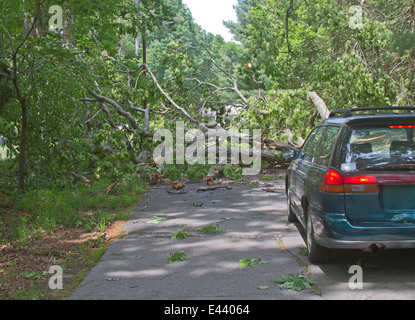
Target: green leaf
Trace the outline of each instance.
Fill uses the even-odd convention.
[[[295,274],[291,274],[287,275],[283,275],[277,280],[272,282],[275,283],[280,284],[280,287],[283,288],[293,290],[299,292],[301,292],[307,289],[310,289],[313,284],[315,284],[315,282],[311,279],[301,274],[293,275]]]
[[[261,259],[257,259],[249,258],[247,259],[241,259],[239,262],[239,266],[242,267],[254,267],[258,264],[267,264],[271,262]]]
[[[171,238],[173,240],[180,240],[185,239],[190,236],[191,236],[191,233],[187,231],[187,226],[185,225],[182,229],[181,231],[175,232]]]
[[[46,277],[49,276],[49,272],[47,271],[42,271],[40,274],[34,271],[25,271],[19,274],[19,275],[25,279],[30,280],[34,280],[38,279],[42,277]]]
[[[258,286],[258,289],[263,290],[269,289],[271,287],[267,286]]]
[[[244,267],[253,266],[251,260],[253,259],[241,259],[239,262],[239,266],[242,267]]]
[[[167,261],[169,264],[182,261],[189,260],[186,255],[183,251],[177,251],[179,252],[172,253],[167,259]]]
[[[196,229],[197,232],[212,234],[217,233],[222,233],[226,232],[226,229],[222,228],[220,228],[218,223],[217,222],[216,226],[209,225]]]
[[[157,224],[161,222],[166,221],[170,219],[169,217],[163,217],[153,216],[150,221],[149,221],[146,223],[153,224]]]
[[[21,273],[20,272],[20,276],[24,278],[25,279],[30,280],[34,280],[39,278],[40,276],[37,272],[31,271],[33,272],[25,271]]]

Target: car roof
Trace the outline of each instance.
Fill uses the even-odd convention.
[[[410,107],[406,106],[404,107],[377,107],[363,108],[341,109],[331,111],[329,118],[322,121],[319,125],[335,125],[339,126],[344,125],[363,124],[380,124],[385,123],[398,124],[410,122],[415,122],[415,107]],[[406,111],[398,113],[392,111],[394,111]],[[353,114],[356,112],[362,112],[358,114]]]

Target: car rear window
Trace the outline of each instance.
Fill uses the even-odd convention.
[[[414,128],[388,127],[379,128],[353,128],[349,139],[346,146],[346,151],[341,166],[341,171],[372,170],[415,170],[415,151],[414,132]]]

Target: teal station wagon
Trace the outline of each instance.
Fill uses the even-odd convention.
[[[299,152],[289,149],[283,150],[283,157],[293,159],[287,171],[286,180],[286,189],[288,209],[288,218],[290,222],[300,222],[306,230],[306,240],[309,260],[314,263],[327,262],[330,256],[330,249],[362,249],[377,254],[384,249],[415,248],[415,107],[382,107],[378,108],[361,108],[334,110],[329,118],[321,122],[310,134]]]

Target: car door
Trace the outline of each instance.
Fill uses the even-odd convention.
[[[294,176],[294,184],[295,194],[292,201],[299,216],[301,221],[305,224],[304,210],[303,205],[303,199],[307,198],[308,204],[317,209],[321,209],[320,193],[319,192],[321,180],[328,169],[329,162],[332,155],[332,151],[340,128],[336,126],[322,126],[316,128],[310,135],[300,153],[297,161],[295,165]]]
[[[305,194],[305,185],[307,182],[307,178],[309,171],[313,164],[314,159],[317,154],[318,146],[320,144],[325,128],[326,127],[316,127],[310,134],[305,142],[303,147],[299,154],[298,159],[294,161],[293,168],[293,173],[292,204],[300,219],[303,224],[305,224],[304,215],[304,211],[302,205],[302,200]]]
[[[320,140],[313,150],[314,155],[313,160],[308,169],[307,176],[304,186],[304,195],[307,197],[308,205],[312,207],[312,210],[319,211],[319,212],[324,211],[322,197],[321,199],[320,187],[322,180],[329,170],[329,166],[333,151],[333,149],[339,133],[340,127],[336,126],[326,126],[319,137]]]

